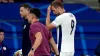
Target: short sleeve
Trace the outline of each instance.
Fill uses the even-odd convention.
[[[33,25],[29,27],[31,28],[30,29],[31,33],[35,35],[37,32],[41,32],[41,28],[39,26]]]
[[[58,26],[61,25],[62,21],[62,17],[58,17],[60,16],[56,17],[56,19],[51,23],[56,27]]]

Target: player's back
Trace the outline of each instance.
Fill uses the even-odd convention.
[[[61,15],[57,17],[61,18],[61,22],[62,34],[62,38],[61,51],[64,52],[74,52],[74,37],[76,25],[76,20],[75,16],[71,13],[64,13]],[[66,49],[66,50],[65,51],[65,49]]]
[[[76,26],[76,19],[74,15],[70,13],[65,13],[61,16],[63,16],[62,21],[62,25],[61,23],[62,29],[62,37],[67,36],[69,38],[70,37],[74,37],[74,34]]]

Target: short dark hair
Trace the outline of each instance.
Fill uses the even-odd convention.
[[[25,7],[23,8],[31,9],[31,6],[29,4],[25,3],[23,4],[21,4],[20,7]]]
[[[40,10],[37,8],[32,8],[30,11],[30,13],[35,14],[36,17],[39,18],[40,18],[41,14]]]
[[[5,31],[1,28],[0,27],[0,32],[4,32]]]
[[[63,3],[59,1],[53,1],[51,4],[51,6],[54,6],[55,8],[59,7],[64,8],[63,5]]]

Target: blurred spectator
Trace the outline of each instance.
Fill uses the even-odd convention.
[[[40,3],[50,3],[55,0],[43,0],[45,1],[41,0],[14,0],[14,2],[29,2]],[[64,1],[62,0],[57,0],[62,2]]]
[[[8,1],[13,3],[14,1],[15,0],[10,0]]]
[[[0,28],[0,56],[10,56],[9,51],[9,49],[5,46],[3,42],[4,40],[4,30]]]
[[[55,0],[43,0],[45,1],[41,0],[0,0],[1,3],[8,3],[21,2],[28,2],[41,3],[50,3]],[[57,0],[62,2],[64,1],[62,0]]]
[[[13,0],[0,0],[1,3],[13,3],[15,1]]]

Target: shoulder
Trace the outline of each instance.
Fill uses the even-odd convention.
[[[73,15],[73,16],[75,15],[69,12],[66,13],[63,13],[62,16],[68,16]]]
[[[61,16],[62,18],[66,20],[71,19],[74,19],[75,18],[74,14],[73,14],[69,12],[67,13],[63,13]],[[66,19],[66,18],[67,18],[68,19]]]
[[[36,23],[34,23],[30,25],[30,28],[36,27],[40,27],[40,23],[38,22]]]
[[[65,18],[72,14],[73,13],[64,13],[60,15],[55,18]]]
[[[69,12],[67,13],[66,13],[63,15],[70,17],[75,17],[74,14],[73,14]]]

